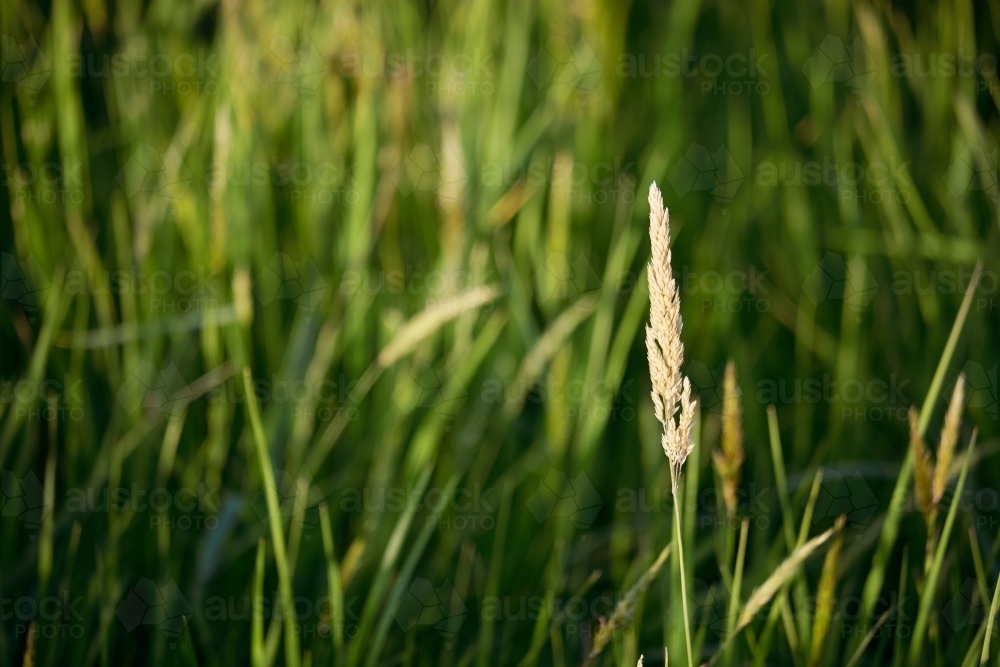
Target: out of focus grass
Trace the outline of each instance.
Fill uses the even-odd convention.
[[[703,416],[682,492],[696,660],[716,656],[741,605],[796,545],[848,517],[818,602],[823,557],[815,557],[727,649],[723,664],[905,664],[923,606],[929,610],[917,664],[964,665],[978,661],[1000,563],[997,445],[1000,224],[997,205],[998,3],[821,3],[403,2],[6,2],[1,5],[3,49],[0,138],[3,153],[0,452],[4,500],[0,537],[0,664],[62,664],[565,665],[584,661],[598,630],[671,539],[669,480],[651,407],[644,350],[647,189],[657,180],[671,212],[689,375],[699,391]],[[925,529],[905,483],[897,535],[890,498],[908,450],[907,407],[921,408],[933,452],[951,387],[962,371],[969,386],[959,452],[979,429],[974,459],[945,503],[958,508],[929,588]],[[597,663],[627,665],[685,661],[675,558],[620,620]],[[722,369],[733,358],[742,386],[746,451],[738,512],[727,518],[710,461],[718,440]],[[983,271],[950,356],[945,347],[976,261]],[[734,571],[741,519],[748,520],[742,581]],[[256,402],[245,401],[244,368],[254,383]]]

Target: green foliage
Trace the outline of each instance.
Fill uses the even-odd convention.
[[[0,664],[69,665],[581,665],[601,637],[592,665],[619,665],[687,663],[682,608],[687,602],[695,664],[948,665],[998,664],[993,583],[1000,572],[997,440],[1000,220],[997,208],[1000,6],[996,1],[893,4],[832,0],[823,3],[395,2],[10,0],[1,3],[0,230],[0,471]],[[648,188],[656,180],[669,209],[687,365],[700,404],[696,443],[674,501],[651,402],[645,349]],[[929,535],[913,496],[907,409],[918,407],[920,433],[938,434],[958,374],[964,373],[966,404],[937,535]],[[727,510],[711,461],[719,446],[727,359],[740,379],[744,455],[735,511]],[[844,517],[835,559],[788,557]],[[763,607],[743,624],[744,603],[779,570]],[[683,534],[684,565],[656,557]]]

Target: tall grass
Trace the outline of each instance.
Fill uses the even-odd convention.
[[[997,664],[996,583],[1000,567],[997,436],[1000,233],[997,196],[1000,7],[995,3],[761,3],[351,2],[8,1],[1,3],[0,374],[0,665],[486,665],[655,664],[810,665]],[[685,362],[676,370],[691,381],[693,451],[676,481],[663,457],[642,327],[650,313],[647,191],[655,180],[670,211],[672,271],[680,299]]]

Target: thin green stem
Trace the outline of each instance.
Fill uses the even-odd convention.
[[[677,492],[677,478],[671,466],[672,488],[674,511],[674,522],[678,551],[682,600],[682,607],[684,630],[688,667],[693,667],[693,654],[688,609],[686,583],[686,576],[679,504]]]

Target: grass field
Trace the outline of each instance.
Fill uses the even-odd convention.
[[[1000,332],[998,173],[1000,2],[672,2],[465,2],[6,0],[1,4],[0,373],[0,665],[430,665],[450,667],[667,664],[838,666],[1000,664],[1000,642],[991,612],[1000,579],[1000,451],[997,385]],[[685,366],[700,405],[675,507],[652,401],[643,327],[649,319],[647,191],[655,180],[671,213],[672,269],[680,291]]]

